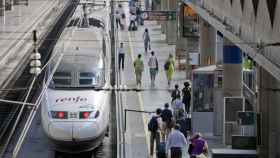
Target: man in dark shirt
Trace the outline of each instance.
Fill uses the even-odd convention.
[[[171,131],[172,126],[172,122],[173,118],[172,120],[173,115],[171,110],[169,109],[169,105],[170,104],[166,103],[165,102],[164,109],[161,113],[162,123],[163,121],[162,125],[162,129],[163,133],[162,136],[164,141],[165,139]]]
[[[184,85],[185,86],[182,90],[182,97],[183,95],[182,101],[185,105],[185,110],[189,115],[190,108],[191,94],[191,90],[189,86],[191,85],[187,82],[185,82]]]
[[[171,98],[172,98],[171,102],[172,102],[176,99],[179,98],[180,100],[181,95],[180,97],[180,92],[179,87],[176,83],[175,88],[171,93]]]
[[[188,132],[186,132],[190,129],[188,129],[189,125],[188,126],[188,121],[184,114],[184,111],[179,111],[179,119],[175,122],[180,125],[180,131],[182,132],[186,139],[187,139],[187,136]]]

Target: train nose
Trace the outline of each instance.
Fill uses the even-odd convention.
[[[72,127],[72,123],[70,122],[53,122],[49,124],[49,133],[52,138],[56,140],[64,140],[62,141],[68,140],[72,140],[73,132]]]
[[[73,138],[75,139],[79,139],[83,140],[85,139],[98,137],[101,134],[102,130],[98,124],[95,123],[97,122],[75,122],[73,125]]]

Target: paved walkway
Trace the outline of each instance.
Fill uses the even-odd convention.
[[[54,20],[62,11],[68,0],[29,0],[27,5],[17,5],[13,6],[13,9],[9,11],[5,11],[5,16],[0,16],[0,79],[0,86],[5,87],[13,77],[14,73],[22,66],[23,62],[28,59],[27,53],[32,47],[32,31],[36,29],[37,31],[37,35],[39,38],[47,31]]]
[[[119,31],[119,42],[123,42],[126,51],[125,64],[125,70],[120,72],[122,80],[123,87],[131,88],[135,88],[136,84],[133,65],[133,62],[139,53],[142,54],[144,62],[145,68],[142,80],[142,88],[146,90],[139,92],[122,92],[122,98],[125,109],[141,110],[148,111],[154,111],[158,108],[163,108],[164,103],[169,102],[171,99],[163,66],[165,61],[171,52],[175,57],[175,45],[168,45],[165,41],[165,35],[161,33],[161,27],[154,21],[145,21],[145,26],[138,26],[138,31],[127,31],[127,25],[124,31]],[[149,133],[147,127],[148,122],[152,115],[131,112],[127,112],[127,129],[125,136],[126,158],[145,158],[149,157]],[[151,36],[151,43],[153,52],[154,50],[159,61],[159,74],[157,75],[155,88],[151,88],[150,81],[149,71],[147,62],[150,54],[146,55],[145,56],[142,35],[145,28],[148,28]],[[185,76],[185,72],[176,70],[171,87],[172,89],[175,84],[179,84],[181,90],[183,83],[186,81]],[[221,137],[209,137],[208,140],[210,148],[217,147],[222,147],[221,141]],[[128,23],[129,16],[126,5],[127,16],[126,23]]]

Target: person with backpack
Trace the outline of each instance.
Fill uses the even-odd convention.
[[[150,153],[151,157],[153,156],[154,152],[154,142],[156,142],[156,152],[157,150],[158,145],[159,147],[160,141],[160,131],[162,122],[161,119],[160,114],[161,116],[161,109],[156,109],[156,115],[151,118],[148,124],[148,129],[150,132]]]
[[[154,87],[155,85],[155,79],[158,72],[158,61],[155,55],[154,51],[151,52],[151,57],[149,58],[148,65],[150,70],[151,86]]]
[[[134,66],[136,78],[136,84],[137,86],[141,86],[142,72],[144,71],[144,67],[143,60],[141,58],[141,54],[138,54],[138,56],[136,60],[134,62]]]
[[[187,147],[187,141],[185,137],[181,131],[180,133],[180,125],[176,124],[173,131],[169,134],[166,145],[166,152],[167,154],[170,149],[171,157],[172,158],[182,158],[182,155],[185,147]]]
[[[207,158],[208,156],[209,151],[208,150],[208,145],[206,140],[202,137],[201,133],[197,133],[190,139],[191,143],[188,150],[189,153],[191,158]]]
[[[171,84],[171,83],[175,69],[175,61],[172,54],[169,54],[169,56],[164,65],[164,69],[166,72],[166,74],[168,82],[168,86],[172,85]]]
[[[166,140],[166,138],[169,134],[171,132],[172,126],[172,120],[173,116],[172,112],[169,108],[169,104],[167,103],[165,103],[164,108],[161,113],[162,123],[162,139],[165,140]]]
[[[178,84],[175,84],[174,88],[176,89],[172,90],[171,95],[172,100],[170,101],[172,102],[177,98],[181,98],[180,92]]]
[[[177,97],[172,103],[172,107],[175,121],[177,121],[179,118],[179,113],[181,112],[185,112],[184,109],[185,107],[183,103],[179,97],[178,95],[178,99]]]
[[[189,123],[186,117],[185,116],[184,111],[179,111],[178,118],[179,119],[175,122],[180,125],[180,130],[184,135],[187,140],[189,127],[188,123]]]
[[[148,47],[150,51],[151,48],[150,43],[150,37],[149,33],[148,28],[145,28],[145,30],[143,34],[144,46],[145,49],[145,53],[146,55],[148,51]]]
[[[185,105],[185,110],[189,115],[190,109],[191,93],[190,85],[189,82],[185,82],[184,84],[184,88],[182,90],[182,97],[183,95],[182,101]]]

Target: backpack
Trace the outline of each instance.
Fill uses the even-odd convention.
[[[178,98],[182,97],[180,95],[180,91],[176,89],[174,89],[171,94],[172,101],[173,101],[177,98]]]
[[[152,132],[156,132],[158,129],[158,123],[157,118],[159,117],[153,116],[148,124],[148,130]]]
[[[164,70],[168,70],[169,68],[170,62],[168,60],[164,65]]]

